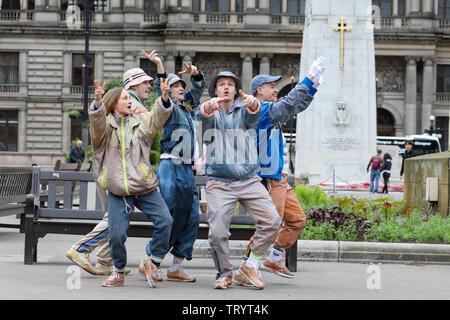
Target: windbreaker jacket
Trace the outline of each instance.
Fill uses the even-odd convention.
[[[158,98],[151,111],[147,113],[120,117],[115,116],[111,113],[107,115],[103,104],[96,110],[93,102],[89,111],[90,121],[90,130],[94,151],[94,176],[102,188],[118,196],[134,196],[146,194],[157,188],[158,180],[152,169],[149,157],[153,139],[169,117],[173,108],[173,102],[169,108],[164,108],[161,98]]]
[[[305,77],[303,81],[298,83],[287,95],[274,102],[265,102],[261,104],[262,110],[259,123],[257,127],[257,134],[258,152],[260,164],[260,168],[258,175],[263,178],[269,178],[281,180],[282,172],[284,164],[284,143],[281,130],[283,123],[289,120],[296,114],[305,110],[310,105],[317,90],[312,87],[313,83],[309,78]]]
[[[239,180],[245,180],[255,176],[259,168],[256,144],[256,127],[258,124],[261,111],[260,104],[256,113],[250,113],[247,109],[243,107],[244,102],[237,99],[227,112],[223,111],[216,111],[212,116],[208,118],[203,115],[200,107],[196,110],[195,119],[199,121],[197,125],[202,126],[197,131],[202,133],[203,141],[207,145],[206,158],[206,173],[207,179],[211,179],[228,182]]]
[[[161,154],[172,154],[173,156],[182,158],[189,163],[193,160],[195,147],[194,123],[190,111],[185,107],[185,103],[188,103],[192,109],[196,108],[199,105],[200,99],[206,86],[206,81],[202,72],[202,81],[195,81],[193,76],[190,77],[191,85],[191,90],[184,92],[184,101],[183,103],[175,99],[171,99],[176,105],[167,121],[163,127],[162,137],[160,141],[160,146]],[[159,95],[161,95],[159,76],[155,78],[154,87]],[[190,150],[190,154],[183,154],[183,150]],[[176,132],[182,129],[184,132]],[[168,76],[165,74],[164,79]],[[175,135],[179,133],[179,137]],[[185,145],[189,143],[189,147]]]

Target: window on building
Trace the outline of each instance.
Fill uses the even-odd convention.
[[[147,59],[140,59],[139,63],[139,67],[143,70],[150,76],[154,79],[156,79],[157,72],[157,68],[156,64],[151,61]]]
[[[3,10],[19,10],[21,9],[20,5],[20,1],[16,0],[0,0],[0,8]]]
[[[83,111],[81,110],[79,110],[80,114],[78,117],[72,117],[70,118],[71,126],[71,141],[82,139],[82,135],[83,115]]]
[[[436,92],[441,93],[450,93],[450,65],[438,65],[437,68]]]
[[[395,120],[392,114],[388,110],[381,108],[377,108],[377,135],[380,136],[395,136]]]
[[[450,18],[450,0],[439,0],[438,5],[438,14],[439,18]]]
[[[235,0],[235,11],[238,12],[243,12],[244,10],[244,5],[243,0]]]
[[[192,0],[192,6],[193,12],[200,12],[201,10],[201,0]]]
[[[280,14],[282,11],[282,1],[280,0],[270,0],[270,5],[269,10],[271,14]]]
[[[441,135],[440,144],[441,142],[441,150],[444,151],[449,150],[449,144],[448,146],[449,138],[448,140],[449,130],[449,117],[436,117],[436,129]]]
[[[18,151],[18,111],[0,110],[0,151]]]
[[[84,67],[83,67],[85,59],[83,53],[74,53],[72,56],[72,86],[82,86],[84,77]],[[89,84],[92,85],[95,78],[94,76],[95,56],[94,54],[89,54],[89,67],[88,65],[89,72]]]
[[[160,0],[145,0],[144,3],[144,9],[145,13],[159,13],[160,9]]]
[[[208,0],[210,1],[206,1],[206,11],[209,12],[229,12],[230,10],[230,1],[228,0]]]
[[[291,14],[300,15],[304,15],[305,13],[306,0],[287,0],[287,12]]]
[[[393,12],[393,5],[392,0],[372,0],[372,5],[377,6],[380,8],[380,13],[382,17],[387,17],[392,16]]]
[[[110,0],[95,0],[90,2],[92,6],[91,9],[92,11],[103,12],[108,12],[109,10],[110,4]],[[60,4],[61,11],[67,11],[68,6],[70,6],[74,5],[79,7],[82,12],[84,9],[85,0],[61,0],[61,6]]]
[[[398,16],[406,16],[406,0],[398,0]]]
[[[0,52],[0,85],[18,84],[19,57],[19,53],[7,52]]]

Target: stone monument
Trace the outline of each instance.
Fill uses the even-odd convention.
[[[311,184],[318,184],[325,181],[331,182],[334,171],[337,182],[358,183],[371,179],[365,171],[371,156],[376,153],[376,85],[374,39],[372,21],[372,4],[370,0],[306,0],[306,17],[301,56],[300,76],[306,75],[313,60],[321,56],[325,57],[325,64],[324,82],[319,88],[314,100],[307,110],[297,115],[295,177],[299,178],[307,176]]]

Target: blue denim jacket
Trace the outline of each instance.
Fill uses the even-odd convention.
[[[236,99],[234,103],[229,109],[227,114],[225,111],[216,111],[211,118],[204,117],[199,107],[195,114],[195,119],[199,121],[197,132],[202,133],[202,138],[207,147],[206,154],[206,173],[207,179],[212,179],[229,182],[239,180],[246,180],[256,175],[259,168],[256,145],[256,128],[260,120],[261,108],[254,114],[250,114],[245,107],[243,109],[244,102]]]
[[[191,90],[185,92],[184,95],[185,99],[183,103],[177,100],[173,99],[176,104],[177,108],[174,108],[169,118],[163,127],[162,134],[163,135],[160,141],[160,148],[161,154],[170,154],[175,157],[182,158],[183,163],[191,163],[193,159],[194,153],[195,136],[194,133],[194,125],[190,111],[186,108],[185,104],[187,104],[193,109],[199,105],[200,99],[206,86],[206,81],[203,74],[203,80],[198,82],[195,81],[192,76],[190,77],[191,85]],[[159,78],[157,77],[154,83],[154,87],[160,97],[161,94]]]

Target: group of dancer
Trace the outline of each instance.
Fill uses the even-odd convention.
[[[89,109],[91,138],[94,151],[94,174],[105,217],[90,233],[71,247],[65,256],[90,273],[97,275],[110,275],[102,282],[105,287],[121,286],[130,270],[127,266],[127,253],[125,245],[131,214],[135,207],[142,211],[153,224],[153,234],[145,249],[146,253],[136,269],[154,289],[163,278],[160,264],[170,250],[174,260],[167,271],[166,279],[170,281],[195,282],[196,278],[183,268],[183,260],[191,260],[199,225],[199,203],[194,174],[196,160],[202,156],[206,165],[207,220],[209,225],[208,240],[217,272],[214,288],[227,290],[233,283],[263,289],[264,285],[259,268],[287,278],[295,276],[286,268],[282,255],[298,238],[306,225],[306,217],[292,187],[287,184],[286,151],[281,130],[281,125],[309,106],[320,84],[325,67],[323,56],[314,61],[306,77],[285,96],[279,99],[277,83],[282,77],[260,74],[251,80],[251,94],[243,93],[240,79],[228,71],[221,72],[210,81],[208,88],[210,99],[200,105],[200,100],[206,87],[206,76],[191,63],[184,63],[185,69],[178,74],[167,74],[155,50],[149,54],[143,50],[142,54],[158,66],[156,79],[151,78],[140,68],[128,69],[123,76],[124,88],[114,88],[105,93],[105,85],[95,80],[95,99]],[[255,232],[250,240],[239,268],[234,274],[229,252],[230,223],[238,201],[255,220]],[[161,159],[156,175],[150,162],[150,150],[154,138],[160,130],[163,134],[160,141]],[[153,84],[159,96],[149,111],[144,107]],[[93,267],[88,256],[97,247],[97,264]],[[180,77],[182,73],[190,75],[191,89],[186,92],[186,82]],[[272,246],[269,257],[262,263],[262,256]]]

